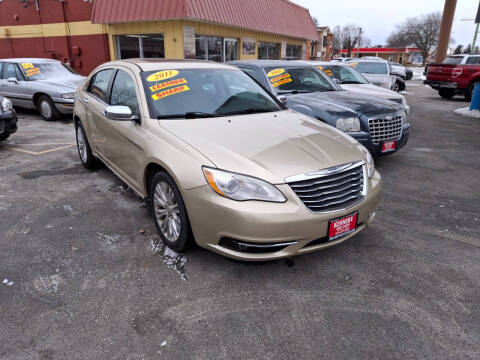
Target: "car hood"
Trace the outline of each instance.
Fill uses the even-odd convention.
[[[73,75],[68,77],[55,78],[43,80],[36,80],[35,82],[38,84],[46,85],[50,86],[54,86],[60,90],[61,89],[71,91],[75,91],[79,86],[83,84],[86,79],[86,77],[81,76],[77,75]]]
[[[287,104],[288,107],[324,121],[334,124],[339,117],[360,117],[364,114],[371,113],[388,113],[401,110],[401,107],[389,101],[379,98],[374,99],[370,96],[348,91],[330,91],[324,92],[307,93],[287,95],[288,99]]]
[[[342,88],[348,91],[355,92],[371,96],[376,96],[381,97],[387,99],[402,99],[405,97],[398,93],[388,89],[378,86],[371,84],[341,84]]]
[[[219,168],[260,178],[275,184],[284,183],[286,177],[302,174],[351,162],[363,160],[363,156],[358,147],[358,143],[351,137],[327,125],[291,110],[286,110],[279,112],[203,119],[185,120],[159,120],[160,125],[197,150],[207,158]]]

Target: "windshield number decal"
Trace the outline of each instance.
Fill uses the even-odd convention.
[[[176,76],[179,74],[179,71],[175,70],[163,70],[165,71],[160,71],[153,74],[147,77],[147,81],[149,82],[153,82],[165,80]]]
[[[160,90],[177,85],[186,84],[187,82],[188,81],[184,78],[180,78],[180,79],[171,80],[166,82],[160,83],[150,87],[151,92],[154,92]]]
[[[22,69],[30,69],[34,68],[34,65],[31,63],[23,63],[20,65],[24,68]]]
[[[191,90],[190,89],[187,85],[184,85],[180,86],[165,90],[158,93],[152,95],[152,97],[154,100],[158,100],[166,97],[172,95],[187,91]]]
[[[273,87],[277,87],[284,84],[289,83],[293,81],[292,78],[288,77],[289,78],[286,78],[277,82],[272,84]]]
[[[289,73],[288,73],[274,77],[269,80],[273,83],[274,83],[283,79],[288,78],[291,76]]]
[[[332,77],[333,75],[332,70],[328,69],[324,70],[324,72],[327,76]]]
[[[285,71],[286,70],[282,68],[278,68],[278,69],[271,70],[267,75],[269,78],[283,74]]]

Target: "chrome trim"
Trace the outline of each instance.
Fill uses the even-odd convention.
[[[270,244],[260,244],[244,243],[240,241],[235,241],[236,244],[240,246],[242,246],[254,248],[272,248],[289,246],[291,245],[298,244],[298,241],[293,241],[280,243]]]
[[[319,177],[326,176],[338,172],[347,171],[360,165],[364,165],[366,161],[361,161],[353,162],[345,164],[316,171],[308,173],[297,175],[292,176],[285,178],[285,183],[303,181],[313,179]]]
[[[403,111],[399,111],[395,113],[391,114],[382,114],[370,117],[367,120],[369,131],[370,136],[372,143],[376,145],[380,143],[380,142],[392,140],[398,140],[402,137],[403,133],[403,126],[405,122],[404,115],[406,119],[408,116],[405,110]],[[396,137],[385,139],[381,139],[377,141],[374,141],[372,134],[371,123],[372,121],[377,120],[385,120],[390,121],[397,117],[401,117],[401,126],[399,135]]]

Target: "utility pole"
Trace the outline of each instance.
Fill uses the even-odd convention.
[[[362,29],[363,28],[359,27],[359,33],[357,45],[357,58],[359,58],[359,53],[360,45],[362,34]]]
[[[440,32],[439,39],[438,47],[435,60],[436,63],[441,63],[445,58],[447,53],[448,47],[450,40],[451,31],[454,17],[457,1],[458,0],[445,0],[445,2]]]
[[[475,30],[474,36],[471,49],[471,54],[475,54],[475,50],[477,37],[479,28],[480,20],[480,3],[479,6],[475,20],[476,25]]]

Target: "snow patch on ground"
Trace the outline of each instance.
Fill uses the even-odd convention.
[[[406,68],[410,70],[411,70],[413,74],[412,80],[422,81],[427,79],[426,78],[424,74],[423,76],[424,69],[423,67],[411,66]]]
[[[8,286],[12,286],[14,284],[13,281],[9,281],[8,279],[4,279],[3,282],[4,285]]]
[[[155,254],[161,254],[162,262],[167,265],[167,267],[172,269],[179,273],[183,280],[187,280],[188,278],[186,274],[186,264],[188,260],[185,256],[176,252],[168,247],[160,240],[152,239],[152,252]]]
[[[415,93],[412,93],[404,90],[399,92],[399,93],[403,95],[415,95]]]
[[[464,108],[460,108],[455,110],[454,111],[455,114],[467,117],[480,118],[480,110],[470,110],[469,106]]]
[[[33,283],[35,290],[42,294],[46,294],[55,293],[59,290],[59,287],[66,284],[66,282],[61,275],[56,274],[49,276],[40,276],[33,280]]]

